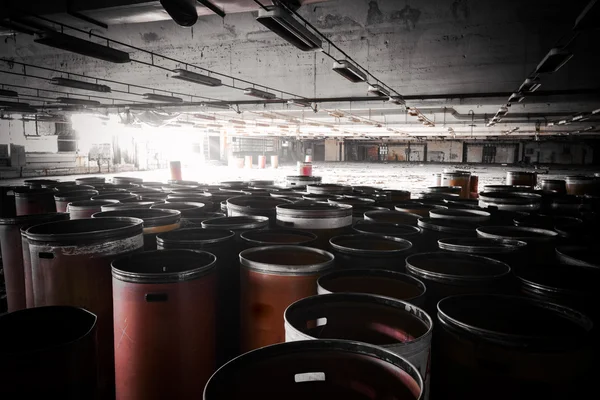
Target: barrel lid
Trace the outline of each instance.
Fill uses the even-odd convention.
[[[255,245],[265,246],[276,245],[306,245],[316,241],[317,237],[315,234],[308,232],[298,230],[282,229],[271,229],[267,230],[255,230],[244,232],[239,236],[246,241]]]
[[[185,228],[161,233],[157,235],[157,243],[170,245],[181,244],[186,245],[203,244],[214,244],[226,242],[234,237],[235,233],[229,230],[221,229],[206,229],[198,227],[199,228]]]
[[[352,235],[345,235],[333,237],[329,242],[334,250],[342,253],[363,256],[386,256],[393,257],[403,255],[412,248],[412,242],[398,237],[361,234],[354,234]]]
[[[227,199],[227,206],[233,209],[246,209],[258,211],[270,211],[275,210],[276,206],[283,204],[291,203],[289,201],[284,199],[265,196],[258,196],[249,195],[245,196],[240,196]]]
[[[377,235],[402,237],[405,236],[413,236],[421,233],[421,229],[418,227],[402,224],[384,223],[364,221],[359,221],[354,225],[353,229],[360,233]]]
[[[462,253],[477,254],[503,254],[517,251],[525,247],[527,243],[523,241],[503,239],[470,238],[447,238],[438,240],[438,244],[439,248],[444,250]]]
[[[512,239],[535,242],[552,240],[558,236],[557,232],[545,229],[531,227],[501,226],[486,226],[477,228],[477,233],[479,237],[494,239]]]
[[[452,193],[454,194],[459,193],[463,190],[461,186],[431,186],[426,188],[429,193]]]
[[[151,209],[173,210],[182,211],[200,209],[204,207],[204,203],[188,202],[170,202],[166,203],[153,204],[150,208]]]
[[[479,199],[485,202],[492,202],[500,204],[526,204],[539,203],[543,197],[540,195],[535,193],[519,192],[483,192],[479,194]]]
[[[478,222],[484,222],[489,220],[491,215],[489,212],[481,210],[469,209],[433,209],[429,211],[430,217],[434,218],[443,219],[449,219],[453,220],[477,223]]]
[[[579,175],[575,176],[568,176],[565,178],[567,183],[572,182],[577,182],[579,181],[584,182],[597,181],[597,177],[591,176],[586,176]]]
[[[420,215],[411,213],[395,211],[369,211],[365,213],[365,220],[370,220],[378,222],[385,222],[403,224],[409,224],[416,223],[421,217]]]
[[[95,187],[90,185],[80,184],[78,185],[74,183],[73,184],[67,185],[59,185],[52,188],[59,195],[63,193],[70,192],[84,191],[95,190]]]
[[[298,175],[295,175],[291,176],[287,176],[286,178],[287,180],[300,181],[305,181],[309,182],[318,181],[320,182],[322,179],[322,177],[318,176],[308,176]]]
[[[586,338],[593,325],[591,320],[579,312],[572,309],[555,304],[536,300],[524,297],[484,294],[468,294],[448,297],[438,303],[438,317],[442,325],[482,340],[504,346],[524,348],[529,351],[537,349],[561,349],[582,346],[582,339]]]
[[[115,181],[133,183],[143,183],[143,179],[139,178],[131,177],[120,176],[117,176],[113,177],[113,182]]]
[[[52,221],[65,220],[69,219],[69,213],[46,213],[44,214],[35,214],[18,216],[6,217],[0,217],[0,225],[26,225],[39,224]]]
[[[224,217],[208,219],[202,222],[202,228],[210,228],[234,230],[247,229],[260,229],[268,226],[269,218],[262,216],[237,216],[233,217]]]
[[[146,284],[151,283],[160,284],[177,283],[197,279],[214,270],[216,266],[216,257],[212,254],[207,252],[194,250],[168,249],[169,250],[149,251],[131,254],[118,258],[112,262],[112,276],[121,281]],[[150,301],[146,296],[146,301]]]
[[[296,246],[268,246],[248,249],[241,252],[239,256],[241,265],[249,269],[266,273],[289,275],[295,275],[314,274],[334,267],[334,257],[331,253],[318,249],[308,247]]]
[[[375,205],[375,201],[374,199],[364,198],[353,198],[344,197],[340,198],[329,198],[327,201],[334,204],[345,204],[355,206],[371,206]]]
[[[91,177],[85,177],[77,178],[76,177],[75,182],[99,182],[104,183],[106,179],[103,177],[93,176]]]
[[[57,201],[63,201],[78,200],[89,199],[94,196],[98,195],[98,191],[94,190],[78,190],[76,191],[66,192],[62,192],[55,194],[54,199]]]
[[[307,192],[313,194],[337,194],[352,193],[352,187],[343,185],[335,184],[327,184],[320,183],[316,184],[311,184],[307,185]]]
[[[480,225],[476,223],[472,223],[468,222],[460,221],[449,220],[440,218],[420,218],[418,221],[418,226],[424,229],[436,231],[445,233],[462,234],[471,234],[475,235],[477,229]]]
[[[61,182],[57,181],[59,180],[43,179],[27,179],[23,181],[26,186],[32,186],[51,185],[55,185]]]
[[[95,219],[113,217],[121,217],[138,218],[143,220],[144,228],[177,224],[180,220],[181,212],[176,210],[165,210],[153,209],[138,208],[134,209],[119,209],[111,211],[101,212],[93,214],[91,217]]]
[[[515,270],[515,274],[522,284],[534,290],[552,295],[552,294],[565,295],[575,297],[597,296],[597,283],[600,279],[600,269],[583,268],[572,265],[556,264],[550,265],[529,265],[526,267],[520,267]]]
[[[466,177],[471,176],[471,172],[465,171],[444,171],[442,174],[442,176],[447,176],[462,177]]]
[[[284,189],[286,190],[279,190],[275,192],[271,192],[269,195],[272,197],[277,198],[302,198],[302,194],[297,191],[289,189]]]
[[[561,246],[556,248],[556,253],[559,259],[560,259],[567,264],[581,267],[598,269],[600,272],[600,250],[597,248],[575,245],[570,246]]]
[[[116,200],[82,200],[78,201],[75,201],[68,204],[69,209],[72,210],[82,209],[95,208],[115,204],[121,204]]]
[[[110,218],[67,220],[63,221],[45,223],[33,226],[28,229],[25,234],[30,241],[45,243],[49,245],[74,245],[91,242],[96,243],[130,237],[134,235],[142,233],[143,225],[143,220],[136,218],[112,217]]]
[[[352,206],[343,204],[334,204],[322,202],[303,202],[301,203],[296,203],[280,205],[276,206],[277,215],[302,218],[324,218],[347,217],[352,215]]]
[[[226,188],[233,187],[248,187],[249,182],[243,181],[223,181],[225,182],[221,182],[221,186],[228,187]]]
[[[411,255],[406,258],[406,269],[413,274],[423,278],[442,281],[469,282],[478,282],[493,281],[505,277],[510,274],[511,268],[505,263],[490,258],[468,254],[441,252],[431,252]]]
[[[313,194],[304,194],[302,195],[302,199],[318,202],[329,202],[329,199],[333,199],[337,197],[336,196],[332,194],[317,194],[311,193]]]

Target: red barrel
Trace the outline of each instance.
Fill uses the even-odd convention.
[[[181,162],[179,161],[171,161],[170,164],[170,175],[172,180],[182,180],[182,173]]]
[[[98,191],[94,190],[79,190],[75,191],[63,192],[57,194],[54,196],[56,207],[57,212],[67,212],[67,207],[69,203],[77,201],[82,201],[91,199],[94,196],[98,195]]]
[[[265,169],[266,167],[266,156],[262,155],[259,155],[258,158],[258,168],[261,169]]]
[[[3,399],[71,399],[76,400],[97,398],[96,359],[96,316],[84,309],[64,306],[52,306],[29,309],[0,315],[0,385]]]
[[[90,218],[93,214],[101,211],[103,206],[120,203],[116,200],[84,200],[78,201],[70,202],[67,207],[67,211],[70,215],[70,219],[79,219]]]
[[[215,331],[217,278],[216,273],[216,256],[206,252],[189,250],[163,250],[134,254],[114,260],[112,264],[113,290],[116,400],[177,399],[199,399],[202,395],[205,384],[216,368],[215,355]]]
[[[9,312],[16,311],[27,307],[26,294],[26,277],[31,273],[29,264],[27,270],[24,265],[24,258],[21,235],[21,228],[27,227],[47,222],[59,221],[68,219],[68,214],[60,213],[51,213],[49,214],[37,214],[14,217],[0,218],[0,247],[2,254],[2,258],[4,278],[6,289]]]
[[[297,174],[298,176],[302,176],[311,177],[312,175],[312,169],[313,171],[312,163],[308,162],[299,162],[301,161],[297,162]]]
[[[317,288],[316,281],[323,272],[333,267],[334,256],[327,252],[312,248],[297,246],[271,246],[247,249],[240,253],[241,277],[241,350],[245,352],[261,347],[285,341],[285,335],[283,315],[285,308],[295,301],[305,297],[317,294]]]
[[[28,240],[31,260],[34,302],[35,307],[51,305],[70,305],[85,308],[98,316],[97,332],[99,384],[104,396],[114,391],[113,324],[112,283],[110,264],[115,258],[121,255],[141,250],[143,245],[143,220],[133,218],[103,218],[101,219],[88,219],[53,222],[34,226],[28,229],[25,234]]]
[[[338,400],[364,400],[368,399],[419,400],[423,399],[423,380],[414,366],[400,356],[380,347],[352,341],[324,339],[284,343],[266,347],[243,355],[222,367],[211,377],[205,389],[203,400],[243,399],[280,400]]]
[[[507,171],[506,180],[506,185],[521,185],[526,186],[533,189],[537,184],[537,173],[533,172],[519,171]]]
[[[16,213],[19,216],[24,215],[43,214],[56,212],[56,207],[54,197],[55,192],[51,189],[37,188],[18,188],[14,190]]]

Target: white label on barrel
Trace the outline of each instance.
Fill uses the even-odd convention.
[[[325,381],[325,374],[321,372],[317,372],[313,373],[308,373],[296,374],[294,378],[296,383],[306,382],[311,381]]]

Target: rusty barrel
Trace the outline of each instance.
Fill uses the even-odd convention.
[[[244,243],[244,248],[260,247],[277,245],[310,246],[316,242],[317,236],[311,233],[298,230],[284,229],[270,229],[268,230],[256,230],[244,232],[240,235],[240,237]]]
[[[56,206],[54,198],[54,190],[47,188],[29,188],[23,187],[14,189],[16,214],[19,216],[24,215],[43,214],[56,212]]]
[[[521,171],[507,171],[506,176],[506,185],[520,185],[529,187],[533,189],[537,184],[537,173],[533,172]]]
[[[403,272],[405,265],[404,261],[412,247],[412,243],[407,240],[395,237],[359,234],[335,236],[330,241],[330,245],[335,258],[335,263],[337,268],[345,269],[356,268],[369,268],[393,270]]]
[[[247,249],[240,253],[241,301],[241,351],[246,352],[261,347],[285,341],[283,314],[286,307],[293,302],[302,298],[317,294],[317,288],[316,281],[321,274],[334,266],[334,256],[322,250],[298,246],[271,246]]]
[[[363,293],[338,293],[310,297],[299,300],[291,304],[284,312],[286,342],[320,339],[342,339],[362,342],[380,346],[404,358],[416,367],[424,381],[423,398],[428,399],[430,360],[433,320],[422,310],[409,303],[392,298]]]
[[[424,398],[422,394],[423,380],[415,367],[405,359],[381,347],[353,341],[324,339],[283,343],[267,347],[245,354],[222,367],[211,377],[205,389],[204,400],[236,399],[243,398],[269,400],[302,400],[306,399],[321,400],[339,399],[350,400],[379,399],[412,400],[420,400]]]
[[[115,204],[119,204],[118,200],[83,200],[81,201],[76,201],[68,203],[67,210],[70,216],[70,219],[79,219],[90,218],[95,213],[102,211],[102,207],[105,206]]]
[[[328,203],[310,202],[300,202],[298,203],[288,204],[277,206],[277,224],[284,228],[297,229],[310,232],[317,235],[318,239],[314,246],[323,249],[329,249],[329,241],[332,237],[340,235],[346,232],[352,226],[352,207],[348,205],[337,205]]]
[[[511,267],[505,263],[486,257],[465,254],[441,252],[432,252],[412,255],[406,258],[406,267],[407,273],[424,282],[427,288],[427,294],[424,309],[431,315],[435,315],[437,303],[442,299],[448,296],[458,294],[483,293],[505,293],[510,287]]]
[[[239,347],[240,340],[239,335],[239,270],[238,251],[236,253],[235,232],[221,229],[205,229],[197,227],[174,230],[157,235],[157,249],[162,250],[182,249],[203,251],[208,252],[216,256],[217,285],[216,346],[217,365],[221,365],[240,354]]]
[[[112,262],[116,399],[139,400],[154,398],[193,399],[201,396],[206,383],[216,368],[215,352],[216,336],[215,330],[217,285],[216,257],[209,252],[189,250],[161,250],[128,255],[117,259]]]
[[[98,191],[94,190],[77,190],[75,191],[61,192],[54,195],[54,198],[57,212],[67,212],[67,208],[68,204],[72,202],[90,200],[94,196],[98,195]]]
[[[65,306],[48,306],[17,311],[0,316],[0,386],[3,399],[70,399],[75,400],[96,398],[97,390],[96,361],[97,357],[96,340],[96,315],[81,308]]]
[[[490,239],[519,240],[527,243],[525,250],[526,254],[524,262],[528,264],[543,264],[554,259],[554,254],[553,250],[559,239],[558,233],[552,230],[531,227],[513,226],[485,226],[477,229],[477,233],[478,237]]]
[[[544,191],[551,191],[555,192],[560,195],[564,195],[568,193],[567,192],[566,184],[565,180],[555,179],[541,179],[541,189]]]
[[[156,238],[157,234],[174,230],[180,227],[181,212],[174,210],[165,210],[153,209],[137,208],[135,209],[121,209],[93,214],[92,218],[96,219],[103,218],[125,217],[130,218],[137,218],[143,220],[143,230],[144,250],[156,250]]]
[[[276,206],[290,203],[290,201],[280,198],[269,197],[268,195],[262,196],[246,195],[248,196],[242,196],[230,198],[226,200],[227,208],[227,214],[229,217],[244,216],[263,216],[269,218],[269,225],[272,227],[276,227]]]
[[[423,282],[416,278],[406,274],[388,270],[378,269],[360,269],[337,270],[327,273],[320,277],[317,281],[317,290],[318,294],[340,293],[363,293],[391,297],[400,300],[406,301],[419,307],[424,304],[426,293],[426,288]]]
[[[38,214],[8,217],[0,217],[0,249],[2,256],[3,272],[6,289],[8,306],[8,311],[11,312],[27,308],[27,288],[26,281],[31,285],[31,272],[30,265],[25,266],[23,249],[20,229],[43,223],[64,220],[69,218],[68,214],[62,213],[50,213],[48,214]],[[27,253],[27,259],[30,257]]]
[[[29,246],[32,274],[34,301],[35,307],[51,305],[69,305],[85,308],[98,316],[97,330],[99,382],[102,391],[105,395],[114,391],[113,324],[112,291],[110,264],[115,258],[128,253],[142,251],[143,239],[142,235],[143,221],[135,218],[98,218],[53,222],[32,226],[25,233]]]
[[[461,187],[460,198],[470,198],[470,191],[471,183],[470,185],[471,174],[470,172],[462,171],[450,171],[442,173],[442,186],[455,187]]]
[[[579,196],[588,195],[595,196],[600,195],[600,179],[596,177],[586,176],[566,176],[566,191],[568,195],[581,195]]]
[[[589,334],[593,324],[591,320],[575,310],[555,304],[520,297],[478,294],[453,296],[443,299],[438,305],[436,332],[434,343],[433,363],[435,370],[433,377],[433,396],[438,395],[442,398],[471,400],[484,398],[490,400],[521,399],[562,399],[585,398],[591,389],[589,371],[592,359],[588,346]]]

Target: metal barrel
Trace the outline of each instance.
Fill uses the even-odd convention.
[[[409,303],[392,298],[369,294],[349,293],[336,293],[305,298],[292,303],[284,312],[286,342],[320,339],[342,339],[362,342],[380,346],[404,358],[417,368],[424,382],[423,391],[423,398],[428,399],[430,361],[433,324],[432,318],[422,310]]]
[[[443,398],[471,400],[483,398],[493,400],[512,398],[529,399],[554,399],[585,398],[591,389],[589,371],[593,356],[589,351],[588,342],[592,323],[590,319],[575,310],[554,304],[521,297],[479,294],[452,296],[441,300],[438,306],[436,330],[434,341],[433,364],[435,368],[432,384],[432,396],[438,395]]]
[[[348,269],[350,270],[333,271],[325,274],[317,280],[317,290],[318,294],[340,293],[362,293],[371,294],[389,297],[405,301],[420,307],[424,304],[426,293],[426,289],[425,284],[418,279],[406,274],[388,270],[376,269]]]
[[[206,383],[216,368],[215,352],[216,334],[215,330],[217,286],[216,257],[209,252],[189,250],[161,250],[128,255],[117,259],[112,262],[116,399],[138,400],[154,398],[192,399],[200,398]]]
[[[268,230],[256,230],[244,232],[239,236],[245,244],[245,248],[260,247],[276,245],[310,246],[316,242],[317,238],[315,234],[298,230],[276,229]]]
[[[431,315],[435,315],[437,303],[442,299],[448,296],[458,294],[483,293],[505,293],[510,289],[511,268],[507,264],[490,258],[465,254],[441,252],[432,252],[412,255],[406,258],[406,267],[407,273],[424,282],[427,288],[427,294],[424,309]]]
[[[192,216],[193,217],[185,217],[184,222],[186,227],[201,227],[203,222],[211,219],[227,217],[224,213],[218,212],[203,212]]]
[[[103,206],[115,204],[119,204],[118,200],[84,200],[80,201],[75,201],[68,203],[67,210],[70,216],[70,219],[79,219],[90,218],[94,213],[101,212]]]
[[[403,272],[405,264],[404,261],[412,247],[412,243],[407,240],[395,237],[358,234],[348,235],[336,236],[330,240],[330,245],[335,258],[335,263],[337,268],[347,269],[354,268],[375,268],[392,270]]]
[[[181,229],[163,233],[157,235],[157,249],[162,250],[181,249],[205,251],[216,256],[217,286],[216,345],[216,359],[219,366],[240,354],[239,347],[240,340],[239,333],[239,278],[240,274],[239,269],[238,252],[236,252],[235,233],[229,230],[207,229],[198,227]]]
[[[525,211],[527,212],[539,210],[541,208],[542,196],[536,193],[520,192],[483,192],[479,194],[479,206],[483,208],[493,207],[499,210],[510,211]]]
[[[32,226],[25,233],[29,246],[35,307],[54,305],[68,305],[85,308],[98,316],[97,331],[99,382],[102,391],[105,395],[114,392],[113,324],[112,293],[110,262],[121,255],[142,250],[143,244],[142,230],[144,221],[133,218],[98,218],[53,222]]]
[[[455,187],[461,187],[460,196],[462,198],[469,198],[470,194],[470,183],[471,173],[463,171],[452,171],[450,172],[443,172],[442,177],[442,186]]]
[[[106,201],[117,202],[115,203],[109,204],[101,206],[101,212],[112,211],[130,209],[135,209],[139,208],[148,209],[153,205],[158,204],[156,202],[146,201],[134,201],[122,203],[117,200],[99,200],[102,201]],[[92,200],[95,201],[97,200]]]
[[[422,244],[420,248],[429,251],[436,251],[438,248],[438,240],[453,237],[466,237],[473,238],[477,237],[476,229],[481,225],[468,222],[450,220],[438,218],[422,218],[418,220],[418,225],[422,230]]]
[[[235,231],[237,239],[241,233],[245,231],[259,229],[268,229],[269,220],[268,217],[260,216],[237,216],[235,217],[224,217],[209,219],[202,222],[202,227],[208,229],[225,229]]]
[[[518,185],[527,186],[534,189],[537,184],[537,173],[533,172],[519,171],[507,171],[506,178],[506,185]]]
[[[407,201],[411,199],[411,192],[403,190],[385,189],[378,189],[374,195],[379,205],[386,204],[390,205],[392,208],[394,203]]]
[[[297,175],[293,176],[288,176],[286,177],[286,181],[287,185],[293,187],[300,186],[304,186],[312,184],[319,184],[322,180],[322,178],[317,176],[308,176]]]
[[[438,245],[441,250],[460,253],[489,257],[506,263],[512,267],[520,264],[525,254],[527,243],[519,240],[501,239],[469,238],[465,237],[463,238],[447,238],[438,240]]]
[[[57,193],[61,193],[72,192],[82,191],[95,190],[95,187],[90,185],[79,185],[74,182],[62,182],[56,186],[55,185],[52,189]]]
[[[0,315],[0,380],[2,387],[2,397],[6,399],[24,399],[43,398],[66,399],[94,399],[97,393],[96,359],[97,353],[95,337],[97,316],[81,308],[65,306],[49,306],[22,310]]]
[[[318,239],[314,246],[323,249],[329,249],[329,241],[332,237],[340,235],[346,232],[352,226],[352,207],[348,205],[337,205],[328,203],[314,202],[301,202],[277,206],[277,224],[284,228],[297,229],[310,232],[317,235]]]
[[[134,209],[121,209],[97,213],[92,215],[93,219],[121,217],[131,218],[135,218],[143,220],[143,230],[144,250],[156,250],[156,238],[157,234],[174,230],[180,227],[181,212],[174,210],[145,209],[139,208]]]
[[[513,193],[532,192],[533,188],[529,186],[525,185],[485,185],[482,192],[504,192]]]
[[[112,183],[118,185],[130,185],[134,184],[136,185],[140,185],[143,183],[143,179],[139,178],[131,177],[118,176],[112,178]]]
[[[227,214],[229,217],[244,216],[263,216],[269,218],[269,223],[271,227],[276,227],[276,206],[290,203],[290,201],[280,198],[271,197],[267,194],[266,196],[259,196],[251,195],[235,197],[227,199]]]
[[[241,350],[244,352],[272,344],[283,342],[286,338],[283,323],[283,314],[286,307],[295,301],[305,297],[317,294],[317,288],[316,281],[321,274],[334,266],[334,256],[322,250],[298,246],[272,246],[247,249],[240,253],[241,301]]]
[[[24,188],[14,188],[16,214],[19,216],[26,215],[51,213],[56,212],[56,206],[54,198],[54,190],[47,188]]]
[[[386,223],[403,224],[409,225],[416,226],[418,219],[422,217],[416,214],[394,211],[370,211],[365,213],[364,217],[366,221],[382,223]]]
[[[441,208],[448,208],[441,205],[427,204],[414,200],[415,201],[405,202],[399,203],[394,206],[394,210],[400,212],[414,214],[418,215],[422,217],[429,217],[429,212],[436,209]]]
[[[595,196],[600,195],[600,179],[596,177],[586,176],[566,176],[566,193],[569,195],[588,195]]]
[[[20,229],[47,222],[66,220],[69,218],[68,214],[62,213],[51,213],[47,214],[38,214],[8,217],[0,217],[0,248],[2,255],[2,263],[5,286],[7,295],[8,311],[11,312],[27,308],[27,292],[26,277],[31,274],[30,266],[25,267],[21,233]]]
[[[128,202],[134,202],[138,201],[138,196],[129,193],[117,192],[113,193],[106,193],[91,197],[92,200],[116,200],[123,203]]]
[[[456,209],[434,209],[429,212],[429,217],[434,218],[442,219],[465,222],[469,223],[482,223],[486,222],[490,220],[491,216],[490,212],[474,209]]]
[[[160,203],[150,206],[150,209],[173,210],[180,211],[182,218],[193,215],[199,212],[204,212],[204,204],[197,202],[171,202],[167,203]]]
[[[67,212],[67,207],[69,203],[77,201],[82,201],[91,199],[94,196],[98,195],[98,191],[94,190],[76,190],[78,191],[62,192],[58,193],[54,195],[54,198],[57,212]]]
[[[415,367],[403,358],[381,347],[353,341],[324,339],[283,343],[259,349],[243,355],[222,367],[211,377],[204,391],[204,400],[231,399],[243,398],[269,400],[332,399],[341,399],[356,400],[369,398],[407,400],[420,400],[424,398],[422,394],[423,380]]]
[[[75,179],[75,183],[78,185],[92,185],[92,186],[96,184],[105,184],[106,179],[103,177],[82,177],[84,178],[79,178]]]
[[[28,187],[33,189],[38,188],[51,188],[61,183],[57,180],[47,179],[27,179],[25,180],[24,181],[24,185]]]
[[[541,179],[541,189],[545,191],[553,191],[558,194],[563,195],[567,194],[566,181],[558,179]]]
[[[594,269],[600,269],[600,250],[596,247],[577,245],[565,245],[557,247],[556,246],[555,253],[558,260],[561,264]]]
[[[310,194],[316,194],[336,196],[339,195],[352,194],[352,187],[350,186],[334,184],[307,184],[307,192]]]
[[[0,217],[11,217],[16,216],[15,191],[19,186],[0,186]]]

